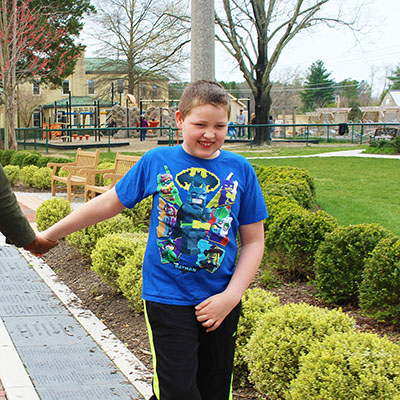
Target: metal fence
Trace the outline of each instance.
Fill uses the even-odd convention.
[[[389,139],[399,134],[400,123],[393,122],[391,123],[367,123],[325,124],[276,124],[254,125],[241,125],[245,132],[245,137],[234,139],[227,138],[227,142],[242,142],[252,147],[254,143],[254,137],[259,127],[268,129],[268,135],[272,141],[293,142],[305,143],[305,145],[312,143],[331,143],[335,142],[360,144],[367,143],[372,140]],[[86,147],[102,147],[110,149],[119,142],[123,142],[124,138],[115,139],[116,134],[126,131],[126,137],[139,136],[151,130],[153,136],[166,140],[170,146],[182,141],[181,133],[177,129],[170,127],[143,128],[137,127],[122,128],[118,127],[106,128],[87,128],[74,127],[60,129],[38,128],[19,128],[15,130],[19,147],[25,149],[29,147],[36,149],[43,147],[48,151],[52,144],[79,142],[85,143]],[[239,130],[239,125],[233,125],[237,134]],[[1,136],[4,140],[4,132],[0,131]]]

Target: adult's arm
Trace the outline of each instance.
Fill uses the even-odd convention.
[[[20,247],[25,247],[31,244],[35,239],[35,233],[23,213],[18,204],[16,197],[12,191],[10,183],[1,165],[0,166],[0,230],[6,238],[8,242]]]

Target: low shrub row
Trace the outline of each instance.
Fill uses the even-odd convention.
[[[0,149],[0,162],[4,168],[6,165],[15,165],[21,168],[26,167],[24,166],[34,165],[40,168],[46,167],[48,162],[55,162],[60,163],[71,162],[72,160],[60,157],[46,156],[41,155],[39,152],[33,151],[20,151]]]
[[[370,141],[369,143],[369,147],[366,152],[373,153],[382,153],[391,154],[400,153],[400,135],[398,135],[392,139],[388,140],[380,140]]]
[[[378,320],[394,323],[400,322],[400,257],[398,257],[399,239],[378,224],[361,224],[344,227],[339,225],[333,217],[321,210],[314,212],[306,208],[292,196],[271,194],[264,191],[264,196],[270,217],[265,221],[265,252],[261,269],[261,281],[268,287],[274,286],[277,280],[309,280],[313,282],[319,296],[326,302],[336,304],[350,304],[359,305],[365,314]],[[289,177],[295,177],[295,182],[302,178],[313,192],[314,185],[301,169],[291,168],[256,167],[258,177],[271,181],[286,182],[285,173]],[[269,186],[264,182],[260,182],[263,189]],[[270,177],[275,172],[279,178]],[[386,271],[379,274],[375,271]],[[381,256],[386,250],[385,257]]]
[[[247,375],[258,391],[272,399],[301,400],[305,399],[318,400],[400,399],[400,346],[374,334],[357,332],[354,327],[354,320],[340,310],[328,310],[301,303],[295,304],[279,305],[279,299],[260,289],[249,289],[243,298],[241,319],[238,327],[237,352],[235,359],[235,376],[243,381]]]
[[[4,170],[12,185],[22,182],[24,185],[34,187],[40,189],[47,189],[51,187],[51,180],[52,170],[47,167],[40,167],[33,165],[28,165],[21,168],[17,165],[13,165],[9,164],[4,167]]]

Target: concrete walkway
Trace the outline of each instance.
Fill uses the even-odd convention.
[[[5,238],[0,233],[0,400],[87,400],[130,399],[145,400],[151,396],[151,374],[146,368],[113,334],[92,312],[83,308],[79,299],[59,280],[54,272],[39,258],[33,256],[28,252],[5,244]],[[37,207],[45,200],[52,197],[50,193],[17,193],[16,196],[21,207],[33,226]],[[74,200],[72,204],[73,208],[79,207],[82,201]]]

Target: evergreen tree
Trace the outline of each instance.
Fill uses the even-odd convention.
[[[301,94],[301,98],[303,103],[303,111],[311,111],[316,109],[314,108],[325,107],[334,101],[335,97],[334,96],[336,85],[333,79],[329,79],[330,74],[325,67],[323,61],[318,60],[310,66],[309,71],[306,77],[306,81],[304,85],[304,90]]]
[[[391,81],[391,82],[389,86],[391,90],[400,90],[400,65],[398,65],[395,70],[392,71],[392,75],[387,78]]]

